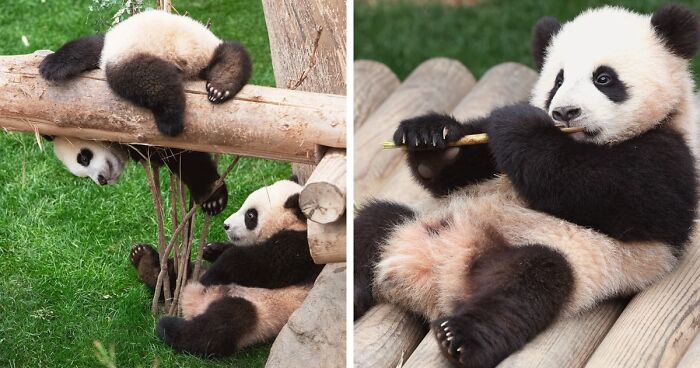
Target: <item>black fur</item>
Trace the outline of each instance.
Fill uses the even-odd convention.
[[[132,159],[139,160],[147,159],[157,165],[165,165],[182,180],[189,190],[193,200],[198,204],[202,205],[202,210],[209,215],[216,215],[226,208],[228,196],[226,185],[222,184],[218,189],[214,190],[214,184],[220,177],[215,163],[210,154],[202,152],[140,145],[130,145],[126,147]]]
[[[383,201],[371,201],[357,211],[354,221],[354,319],[358,318],[365,314],[375,303],[372,290],[373,268],[379,259],[379,246],[387,237],[395,226],[401,223],[414,218],[415,214],[411,209],[398,203]]]
[[[62,81],[72,78],[85,71],[98,68],[102,49],[104,42],[104,35],[100,34],[81,38],[66,43],[54,53],[47,56],[39,65],[39,72],[44,79],[51,81]]]
[[[522,347],[556,319],[573,290],[573,271],[564,257],[550,248],[538,245],[528,245],[519,247],[501,246],[475,259],[469,269],[468,282],[472,294],[457,304],[452,315],[433,321],[432,327],[443,354],[453,363],[461,367],[493,367],[510,354]]]
[[[301,221],[306,222],[307,218],[306,217],[301,209],[299,202],[299,198],[300,194],[299,193],[295,193],[288,198],[285,202],[283,207],[292,210],[295,216]]]
[[[229,243],[219,243],[215,242],[206,244],[202,251],[202,258],[209,262],[215,262],[228,248],[233,245]]]
[[[651,23],[654,28],[657,35],[665,41],[665,45],[670,51],[679,56],[686,59],[691,59],[697,51],[700,38],[700,30],[696,13],[691,9],[684,5],[678,4],[668,4],[660,7],[654,14],[651,19]]]
[[[230,245],[202,277],[200,281],[204,286],[234,283],[244,286],[270,288],[278,288],[313,281],[322,269],[322,265],[316,265],[310,255],[306,231],[283,230],[261,243],[250,246],[242,246]]]
[[[132,249],[129,256],[129,260],[136,270],[139,280],[152,292],[154,292],[160,268],[160,262],[158,253],[153,246],[146,244],[137,244]],[[169,278],[170,290],[175,290],[176,282],[178,273],[173,259],[169,258],[167,264],[167,269]],[[191,278],[193,268],[191,262],[188,262],[186,279]],[[163,297],[161,293],[161,301]]]
[[[608,66],[599,66],[594,72],[592,76],[592,80],[596,88],[604,94],[612,101],[617,103],[621,103],[627,100],[629,97],[626,84],[620,79],[616,71],[612,68]],[[597,78],[603,74],[607,75],[610,79],[609,83],[602,85],[596,82]]]
[[[505,172],[520,195],[535,209],[583,226],[590,227],[621,241],[637,241],[654,240],[667,242],[679,248],[688,240],[695,215],[697,199],[694,159],[683,138],[663,125],[626,141],[612,145],[598,145],[591,143],[578,142],[554,127],[551,118],[542,110],[527,104],[506,107],[494,111],[487,126],[489,145],[499,168]]]
[[[490,153],[486,145],[470,145],[452,149],[459,151],[451,160],[447,155],[446,147],[451,143],[469,134],[483,133],[486,120],[480,119],[461,124],[451,116],[432,113],[401,122],[394,135],[394,143],[400,145],[405,141],[408,152],[408,163],[415,179],[432,194],[436,196],[443,196],[456,189],[492,178],[496,173],[496,168],[490,157]],[[418,170],[419,164],[429,168],[432,173],[432,177],[423,177]],[[448,129],[445,137],[445,129]]]
[[[247,230],[251,231],[255,229],[257,227],[258,223],[258,213],[256,208],[249,208],[244,215],[244,222]]]
[[[175,64],[153,56],[142,54],[133,57],[127,62],[107,65],[106,72],[107,81],[112,90],[118,95],[139,106],[147,108],[153,112],[157,127],[162,134],[169,136],[178,136],[184,129],[185,96],[182,75]]]
[[[533,59],[537,70],[540,72],[544,63],[546,48],[548,47],[553,36],[557,34],[561,28],[560,22],[556,19],[552,17],[541,17],[533,28],[532,35],[532,43],[531,47]]]
[[[549,91],[547,99],[545,103],[545,109],[549,109],[552,100],[563,83],[564,81],[564,73],[563,69],[560,69],[555,79],[554,84],[551,90]]]
[[[249,54],[243,45],[236,41],[224,41],[216,49],[212,58],[208,65],[200,74],[201,78],[207,80],[206,89],[207,89],[209,101],[213,103],[221,103],[234,97],[250,79],[252,71],[252,64]]]
[[[237,297],[225,297],[210,304],[205,312],[188,320],[176,317],[167,316],[160,319],[155,329],[156,335],[175,350],[206,357],[221,357],[233,354],[237,349],[241,337],[253,331],[257,323],[258,318],[255,306],[248,300]]]

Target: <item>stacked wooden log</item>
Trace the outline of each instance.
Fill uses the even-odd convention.
[[[359,119],[355,119],[355,202],[358,207],[368,198],[375,197],[415,203],[420,198],[430,201],[428,194],[411,179],[401,150],[382,150],[380,143],[391,138],[395,128],[402,119],[430,111],[450,113],[461,120],[485,115],[496,107],[528,99],[537,73],[523,65],[507,63],[494,66],[476,83],[467,69],[454,60],[433,59],[422,64],[402,83],[397,85],[397,79],[385,65],[368,61],[356,61],[355,66],[355,111]],[[697,236],[681,264],[672,274],[631,300],[615,300],[604,303],[574,318],[560,320],[519,351],[502,362],[498,367],[683,367],[698,366],[700,354],[700,338],[696,337],[700,318],[700,243]],[[439,351],[435,338],[424,330],[423,323],[396,306],[383,304],[373,308],[355,323],[355,368],[423,367],[427,368],[450,367]]]

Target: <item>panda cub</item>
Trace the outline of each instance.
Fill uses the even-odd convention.
[[[188,17],[171,14],[158,10],[148,10],[131,17],[113,27],[104,35],[97,35],[81,38],[68,42],[54,53],[47,56],[40,64],[39,71],[42,77],[50,81],[62,81],[70,79],[84,71],[99,68],[104,70],[109,87],[118,95],[139,106],[147,108],[153,112],[157,127],[162,134],[175,137],[184,130],[185,94],[182,80],[205,79],[209,102],[217,104],[233,98],[250,79],[252,66],[248,53],[242,45],[235,41],[222,41],[200,23]]]
[[[196,203],[201,205],[203,211],[210,215],[215,215],[221,212],[227,206],[228,194],[225,183],[215,190],[214,185],[220,177],[215,163],[208,153],[140,145],[122,145],[114,143],[84,140],[79,138],[57,137],[44,137],[53,141],[55,155],[73,175],[80,177],[88,177],[101,186],[116,183],[129,157],[137,161],[148,160],[155,166],[166,165],[169,170],[177,175],[189,189],[191,197]]]
[[[698,200],[696,169],[691,144],[697,138],[693,129],[697,119],[689,61],[697,51],[700,34],[696,13],[682,5],[665,5],[651,15],[642,15],[615,6],[592,9],[562,25],[552,18],[543,18],[534,26],[533,53],[540,72],[530,103],[500,108],[485,117],[461,123],[446,115],[431,114],[403,121],[395,132],[394,142],[408,147],[408,163],[416,180],[437,198],[429,208],[376,200],[358,210],[355,220],[355,317],[359,317],[378,300],[396,304],[426,317],[443,353],[453,364],[464,367],[492,367],[528,342],[560,316],[573,316],[606,298],[637,293],[673,270],[690,236]],[[473,133],[488,133],[489,144],[448,149],[448,144]],[[563,134],[555,125],[582,127],[583,132],[572,135]]]
[[[322,267],[314,263],[310,255],[306,230],[306,220],[298,204],[300,185],[290,180],[283,180],[251,193],[240,209],[226,220],[224,227],[232,243],[210,243],[203,249],[203,258],[212,263],[199,280],[190,280],[182,291],[180,305],[183,318],[163,316],[154,331],[167,344],[177,351],[210,357],[229,356],[244,347],[270,339],[277,335],[292,313],[301,305]],[[160,267],[157,251],[151,245],[137,245],[132,249],[129,258],[141,281],[150,289],[154,290]],[[173,259],[169,259],[167,266],[171,275],[176,275]],[[171,276],[171,289],[175,286],[175,277]],[[188,267],[188,279],[191,275],[192,267]]]

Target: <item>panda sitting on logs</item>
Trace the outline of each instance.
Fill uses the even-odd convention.
[[[248,196],[241,208],[223,223],[231,243],[210,243],[203,249],[203,259],[212,263],[199,280],[190,280],[181,293],[180,308],[183,317],[163,317],[158,321],[155,332],[167,344],[177,351],[209,357],[219,357],[231,355],[242,348],[275,337],[291,315],[302,303],[322,268],[314,263],[309,252],[306,228],[306,219],[297,203],[302,186],[291,179],[280,181],[257,190]],[[132,249],[129,260],[136,269],[139,278],[149,289],[154,290],[160,268],[159,255],[152,245],[139,244]],[[171,289],[175,287],[176,269],[173,259],[168,259]],[[188,266],[188,279],[193,268]]]

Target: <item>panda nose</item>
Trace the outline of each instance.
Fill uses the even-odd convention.
[[[101,185],[105,185],[107,184],[107,180],[104,176],[100,174],[97,179],[98,179],[98,183]]]
[[[224,226],[224,230],[228,231],[230,228],[230,226],[228,224],[224,223],[223,228]]]
[[[553,109],[552,116],[555,120],[567,123],[581,115],[581,109],[577,107],[573,106],[563,106],[565,107],[560,107]]]

